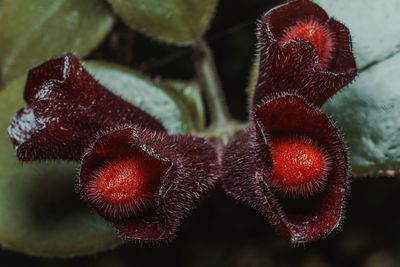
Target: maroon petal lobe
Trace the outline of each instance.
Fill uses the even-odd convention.
[[[354,69],[356,69],[356,65],[352,50],[352,42],[350,33],[346,26],[339,22],[331,18],[328,22],[328,26],[331,32],[335,38],[337,44],[335,48],[334,55],[332,56],[331,71],[334,73],[345,73],[349,71],[349,66],[353,66]],[[353,74],[356,75],[356,73]]]
[[[311,1],[307,0],[295,0],[293,1],[289,1],[272,9],[263,16],[263,23],[266,25],[261,34],[266,34],[267,42],[269,44],[279,39],[287,28],[295,24],[299,21],[306,20],[312,17],[317,19],[320,21],[325,21],[329,19],[327,13],[320,7],[316,4]]]
[[[253,99],[253,107],[259,105],[264,97],[278,93],[292,93],[304,97],[306,101],[320,107],[333,95],[353,80],[357,73],[356,65],[352,50],[351,38],[348,30],[343,24],[328,18],[326,14],[320,7],[308,0],[299,0],[289,2],[275,8],[264,15],[258,26],[258,45],[260,56],[259,76]]]
[[[227,146],[223,158],[223,186],[227,194],[259,210],[275,227],[278,231],[290,239],[291,243],[303,243],[322,238],[337,228],[342,222],[346,197],[350,187],[348,176],[348,167],[346,150],[343,142],[336,128],[325,115],[298,96],[288,94],[269,98],[256,108],[254,125],[235,139]]]
[[[126,126],[106,132],[100,135],[84,154],[80,174],[79,188],[82,196],[96,211],[106,219],[113,223],[123,237],[133,241],[155,243],[161,241],[169,241],[174,237],[175,232],[181,221],[191,209],[209,190],[213,188],[217,180],[218,171],[217,154],[214,146],[203,139],[189,136],[171,135],[131,126]]]
[[[150,129],[164,131],[164,127],[155,119],[148,114],[113,94],[95,80],[83,67],[78,58],[71,54],[67,54],[63,57],[51,60],[29,71],[23,99],[27,102],[27,107],[19,111],[12,121],[8,130],[19,159],[25,161],[48,159],[78,160],[87,146],[92,142],[95,135],[98,131],[123,123],[139,124]]]

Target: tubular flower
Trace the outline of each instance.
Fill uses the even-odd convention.
[[[260,61],[259,74],[250,109],[250,127],[231,140],[219,156],[214,145],[204,139],[187,135],[170,135],[161,123],[150,115],[120,98],[98,83],[83,67],[77,58],[70,54],[47,62],[29,71],[24,97],[28,105],[15,115],[8,130],[19,159],[23,161],[54,159],[81,161],[77,187],[83,199],[105,219],[112,223],[125,239],[142,243],[155,243],[172,240],[181,221],[203,196],[214,187],[219,179],[226,194],[258,210],[282,234],[294,244],[305,243],[324,237],[339,227],[343,221],[346,198],[350,188],[348,158],[346,148],[340,134],[330,119],[319,109],[328,99],[352,80],[357,72],[351,46],[351,38],[345,26],[329,17],[319,6],[307,0],[293,0],[281,5],[266,13],[260,21],[258,31]]]
[[[351,43],[348,31],[341,23],[329,18],[323,9],[308,0],[294,0],[272,9],[263,16],[258,29],[260,60],[259,75],[250,112],[251,126],[231,141],[225,149],[222,164],[222,186],[228,195],[260,211],[274,227],[294,244],[304,243],[324,237],[339,227],[343,219],[346,197],[350,189],[348,159],[345,145],[337,129],[328,117],[318,110],[330,97],[353,79],[356,74],[356,68],[351,49]]]
[[[293,0],[285,3],[267,12],[258,23],[258,36],[260,60],[258,85],[253,98],[253,106],[257,106],[265,96],[271,93],[288,92],[303,96],[306,101],[320,107],[330,97],[353,80],[357,73],[356,65],[352,50],[351,38],[348,30],[343,24],[329,17],[323,9],[309,0]]]
[[[292,243],[302,243],[311,241],[325,236],[338,227],[342,221],[346,195],[350,188],[348,177],[348,166],[345,146],[333,123],[315,107],[306,102],[301,96],[289,94],[271,96],[256,108],[253,125],[237,137],[226,147],[223,159],[223,186],[227,194],[259,210],[279,232],[289,238]]]
[[[161,123],[148,114],[113,94],[95,80],[83,67],[77,58],[70,53],[61,58],[51,60],[33,69],[29,73],[24,94],[28,106],[18,112],[12,120],[8,130],[19,159],[23,161],[57,159],[81,161],[78,187],[83,199],[101,215],[115,226],[123,237],[129,240],[145,243],[154,243],[171,240],[182,219],[191,209],[214,185],[217,179],[218,168],[216,151],[213,145],[201,138],[181,135],[169,135]]]
[[[89,147],[83,156],[79,182],[80,193],[94,209],[105,218],[112,222],[122,235],[129,240],[147,242],[153,242],[172,239],[179,223],[201,196],[208,192],[216,181],[216,175],[218,171],[217,156],[214,147],[203,139],[189,136],[173,136],[160,132],[155,133],[138,127],[126,126],[101,133],[94,143]]]
[[[19,159],[25,161],[39,160],[48,158],[71,160],[79,160],[84,150],[93,139],[97,132],[116,125],[125,123],[140,124],[152,130],[165,131],[163,125],[148,114],[113,94],[95,80],[83,67],[75,56],[67,53],[64,57],[51,60],[29,71],[24,93],[24,99],[28,106],[20,110],[13,119],[8,130]]]

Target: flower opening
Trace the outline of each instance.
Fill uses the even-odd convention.
[[[324,24],[312,18],[308,19],[297,21],[295,25],[289,27],[285,30],[283,35],[280,39],[280,46],[282,47],[288,42],[294,39],[300,39],[305,40],[310,42],[316,51],[319,61],[316,67],[321,70],[326,69],[331,61],[333,56],[332,54],[334,49],[334,42],[333,37],[329,29],[327,24]]]
[[[322,190],[326,182],[326,177],[329,172],[329,161],[321,149],[316,145],[304,138],[285,137],[272,140],[271,144],[272,170],[268,180],[271,182],[271,186],[278,192],[284,195],[295,196],[299,196],[303,197],[309,195],[313,195]]]

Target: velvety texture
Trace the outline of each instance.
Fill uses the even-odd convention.
[[[13,119],[8,130],[19,159],[25,161],[52,159],[79,160],[83,152],[92,141],[96,133],[118,124],[128,123],[135,124],[154,130],[165,131],[163,125],[148,114],[113,94],[100,84],[84,69],[78,58],[71,54],[67,54],[63,57],[51,60],[29,71],[24,94],[24,98],[27,104],[26,108],[21,109]]]
[[[82,198],[103,217],[114,225],[125,239],[141,243],[158,243],[172,240],[181,221],[203,196],[221,179],[223,188],[228,195],[256,209],[268,219],[274,227],[294,244],[309,242],[323,237],[339,227],[343,220],[346,197],[350,189],[346,148],[336,127],[319,109],[327,99],[350,82],[357,73],[351,46],[351,39],[346,27],[331,18],[317,5],[307,0],[294,0],[278,6],[264,15],[259,24],[258,33],[260,61],[259,75],[250,110],[250,127],[235,138],[224,148],[223,155],[218,155],[215,146],[202,138],[180,135],[169,135],[156,119],[111,93],[92,78],[84,69],[77,58],[70,54],[48,62],[30,71],[24,97],[28,105],[16,115],[8,129],[19,158],[24,161],[47,159],[82,160],[78,186]]]
[[[305,243],[322,238],[339,227],[343,220],[346,197],[350,189],[348,160],[345,144],[333,123],[319,109],[329,98],[353,80],[357,72],[355,61],[352,52],[351,38],[348,29],[340,23],[330,18],[322,8],[308,0],[293,0],[276,7],[265,14],[258,23],[258,50],[260,58],[259,74],[250,109],[250,127],[230,142],[224,151],[222,167],[222,185],[228,195],[260,211],[278,231],[288,238],[294,244]]]
[[[212,189],[217,181],[219,169],[215,147],[204,139],[190,136],[176,135],[169,135],[165,133],[150,131],[146,129],[132,126],[125,126],[102,133],[84,154],[80,175],[79,187],[83,198],[101,215],[114,224],[124,238],[134,241],[153,243],[170,240],[174,237],[175,232],[181,221],[201,198]],[[110,168],[116,161],[125,162],[126,159],[139,162],[140,166],[146,169],[146,164],[153,168],[152,172],[159,176],[147,177],[154,180],[149,183],[151,187],[142,187],[142,194],[146,195],[151,194],[151,198],[142,205],[132,205],[131,200],[122,201],[116,204],[111,203],[100,194],[98,180],[102,178],[104,171]],[[115,179],[130,172],[124,171],[131,166],[127,164],[125,166],[121,165],[114,175]],[[117,189],[121,191],[122,187],[116,184]],[[141,198],[136,195],[136,199]]]
[[[140,243],[155,243],[172,240],[181,221],[202,197],[214,187],[219,173],[217,154],[215,147],[204,139],[190,136],[169,135],[160,122],[141,110],[109,92],[106,88],[99,84],[83,67],[77,58],[70,53],[61,58],[51,60],[33,69],[29,73],[24,96],[28,106],[20,111],[13,119],[9,128],[9,133],[19,158],[24,161],[48,159],[57,159],[81,161],[78,187],[83,199],[102,216],[116,227],[123,238]]]
[[[255,114],[253,114],[254,122],[251,127],[231,141],[225,150],[223,158],[223,173],[222,184],[228,195],[257,209],[265,216],[278,231],[290,239],[292,243],[304,243],[324,237],[339,226],[342,222],[346,196],[350,188],[348,177],[348,166],[345,146],[335,127],[328,118],[316,108],[308,103],[300,96],[288,94],[278,94],[267,99],[256,108]],[[301,194],[294,196],[282,194],[276,190],[272,182],[274,165],[270,150],[276,139],[290,137],[302,138],[318,145],[329,162],[329,167],[326,174],[326,182],[312,194]]]
[[[275,93],[294,93],[304,97],[306,101],[320,107],[334,94],[352,81],[358,72],[352,50],[351,38],[348,30],[343,24],[329,17],[323,9],[309,0],[294,0],[283,4],[267,12],[259,22],[257,34],[258,40],[258,48],[260,56],[259,75],[252,102],[254,107],[262,102],[263,98]],[[293,31],[294,28],[308,22],[319,24],[323,32],[317,33],[331,40],[325,49],[330,51],[318,51],[325,48],[314,46],[313,41],[319,36],[309,39],[301,37],[287,40],[288,31]],[[319,54],[329,55],[320,59]]]

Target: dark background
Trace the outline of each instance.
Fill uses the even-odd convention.
[[[222,191],[218,190],[214,192],[185,220],[175,241],[171,245],[152,248],[142,248],[132,245],[125,245],[111,251],[73,259],[42,259],[6,251],[0,251],[0,266],[117,266],[236,266],[305,266],[309,267],[352,266],[381,267],[400,266],[400,229],[400,211],[397,206],[400,201],[400,191],[399,178],[353,178],[353,189],[348,203],[347,216],[342,230],[321,241],[305,246],[293,248],[283,238],[276,234],[264,218],[251,209],[236,203],[225,197]],[[280,1],[274,0],[255,0],[243,1],[221,0],[217,11],[206,37],[215,55],[216,62],[231,113],[237,119],[246,120],[247,115],[245,90],[248,80],[249,71],[254,57],[256,40],[255,36],[256,20],[267,10]],[[140,34],[134,34],[121,23],[117,23],[114,30],[107,39],[89,58],[111,61],[138,69],[155,77],[186,79],[194,78],[191,48],[169,46],[157,43]],[[122,42],[126,45],[123,48],[117,44]]]

